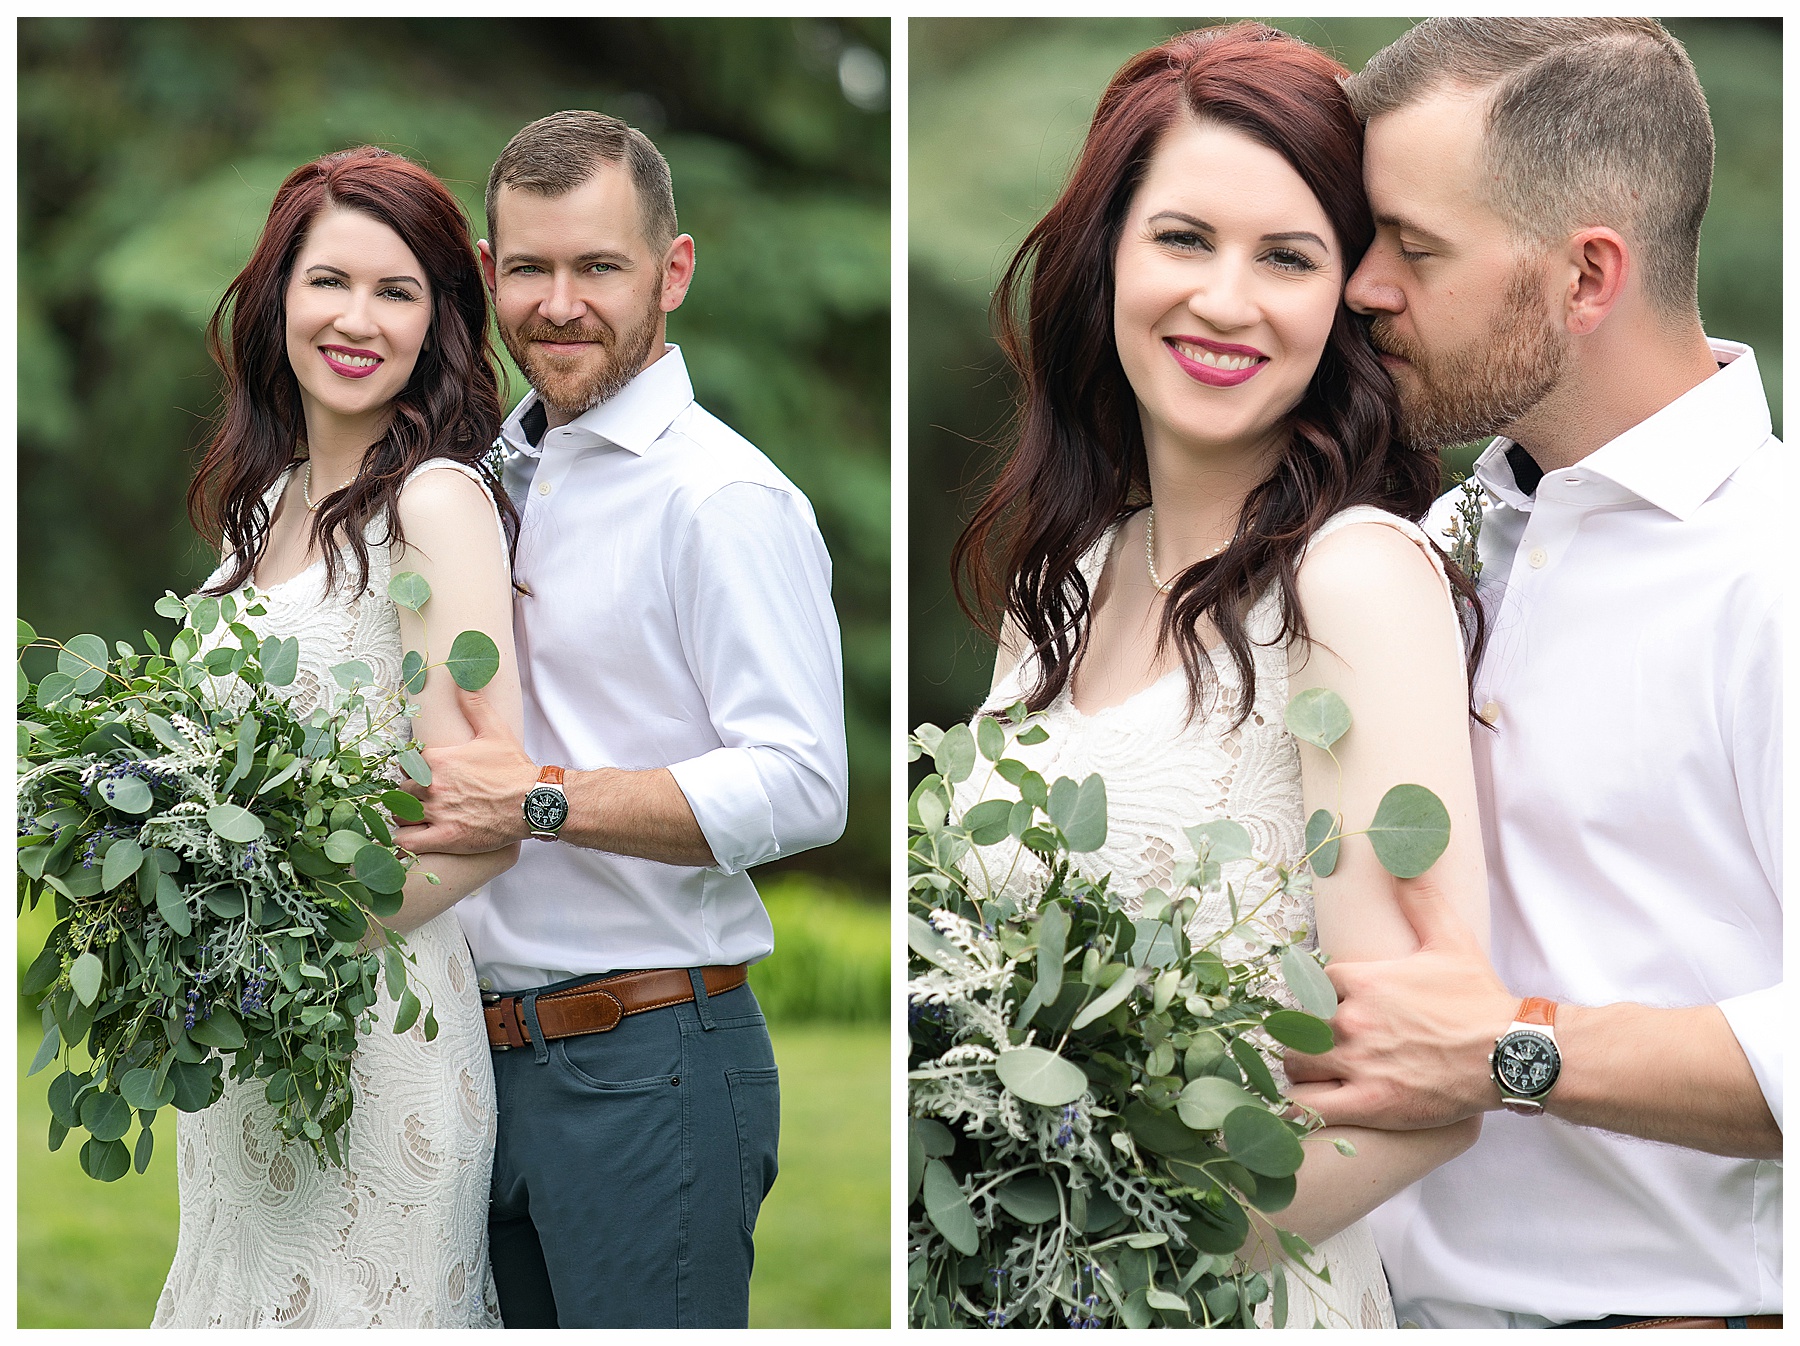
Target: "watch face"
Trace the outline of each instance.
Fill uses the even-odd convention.
[[[1542,1095],[1554,1084],[1560,1069],[1560,1060],[1556,1047],[1548,1038],[1540,1034],[1515,1030],[1502,1037],[1495,1052],[1495,1070],[1504,1089],[1511,1094],[1531,1098]]]
[[[533,789],[527,794],[524,803],[524,814],[529,825],[535,832],[555,832],[567,818],[568,810],[567,800],[561,791],[541,786]]]

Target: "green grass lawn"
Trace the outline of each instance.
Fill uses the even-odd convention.
[[[750,1322],[759,1327],[885,1327],[888,1322],[888,1040],[885,1026],[802,1024],[774,1029],[775,1052],[782,1072],[781,1174],[759,1217]],[[175,1247],[177,1224],[172,1109],[159,1116],[155,1157],[147,1174],[100,1185],[81,1172],[74,1142],[53,1155],[46,1150],[47,1086],[58,1070],[54,1065],[27,1080],[23,1077],[41,1036],[34,1023],[19,1033],[18,1326],[23,1328],[146,1327]]]

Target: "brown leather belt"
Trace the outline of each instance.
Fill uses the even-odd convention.
[[[549,1040],[613,1030],[623,1017],[695,1000],[688,969],[654,969],[622,973],[577,987],[537,995],[536,1012],[542,1038]],[[487,992],[482,997],[489,1044],[495,1051],[531,1046],[524,1019],[522,996]],[[699,969],[708,996],[719,995],[742,986],[748,978],[745,964],[730,966],[710,966]]]

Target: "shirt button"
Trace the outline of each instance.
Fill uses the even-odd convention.
[[[551,494],[552,488],[551,483],[547,482],[542,482],[537,486],[537,491],[540,496],[547,496]]]
[[[1496,724],[1500,713],[1500,708],[1497,702],[1490,699],[1483,704],[1479,711],[1479,718],[1491,727]]]
[[[1547,552],[1541,547],[1532,550],[1528,558],[1530,566],[1535,569],[1540,569],[1546,565],[1548,559]]]

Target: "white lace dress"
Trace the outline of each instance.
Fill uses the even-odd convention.
[[[419,1024],[400,1036],[391,1032],[396,1007],[383,986],[374,1030],[360,1045],[352,1068],[355,1099],[342,1168],[317,1160],[308,1147],[279,1140],[261,1081],[227,1082],[222,1099],[200,1113],[179,1115],[176,1135],[181,1227],[176,1254],[155,1313],[154,1327],[500,1327],[488,1262],[486,1220],[495,1136],[495,1093],[475,971],[455,915],[448,910],[408,935],[420,998],[433,1007],[441,1031],[428,1043]],[[288,693],[305,713],[323,702],[335,685],[328,669],[353,658],[368,663],[379,686],[398,692],[403,654],[397,609],[386,593],[390,572],[382,524],[368,530],[370,572],[364,589],[349,591],[354,567],[336,593],[326,595],[322,563],[267,589],[267,615],[245,620],[261,635],[298,636],[300,671]],[[477,474],[448,460],[433,460],[418,469],[447,468]],[[410,738],[411,721],[399,718],[391,734]],[[271,511],[286,476],[269,495]]]
[[[1243,684],[1228,656],[1216,657],[1217,691],[1207,712],[1188,721],[1188,684],[1180,668],[1120,703],[1086,715],[1074,707],[1068,687],[1041,713],[1048,741],[1008,750],[1048,780],[1099,773],[1107,783],[1108,829],[1105,846],[1074,860],[1091,879],[1111,875],[1111,888],[1133,912],[1148,887],[1167,887],[1176,861],[1195,857],[1182,829],[1225,817],[1246,827],[1259,856],[1288,861],[1303,856],[1305,819],[1298,747],[1282,720],[1289,696],[1286,646],[1275,639],[1281,627],[1278,593],[1272,591],[1254,606],[1246,621],[1256,672],[1255,704],[1243,724],[1233,727]],[[1317,1247],[1332,1272],[1328,1286],[1290,1266],[1288,1326],[1392,1328],[1395,1323],[1388,1287],[1371,1231],[1360,1221]],[[1306,948],[1315,947],[1311,895],[1304,891],[1280,897],[1259,913],[1264,926]],[[1354,507],[1327,520],[1314,539],[1353,522],[1380,522],[1400,529],[1438,563],[1421,530],[1404,519],[1370,507]],[[994,713],[1023,698],[1030,670],[1020,667],[1001,680],[981,709]],[[1197,937],[1209,936],[1233,924],[1224,898],[1209,898],[1188,928]],[[1091,592],[1096,588],[1116,532],[1111,529],[1079,563]],[[1026,852],[1008,882],[1015,898],[1026,897],[1043,877],[1041,866]],[[984,789],[994,797],[1017,797],[995,776]],[[1249,865],[1226,866],[1228,882]],[[1261,1306],[1262,1326],[1269,1326],[1269,1301]]]

